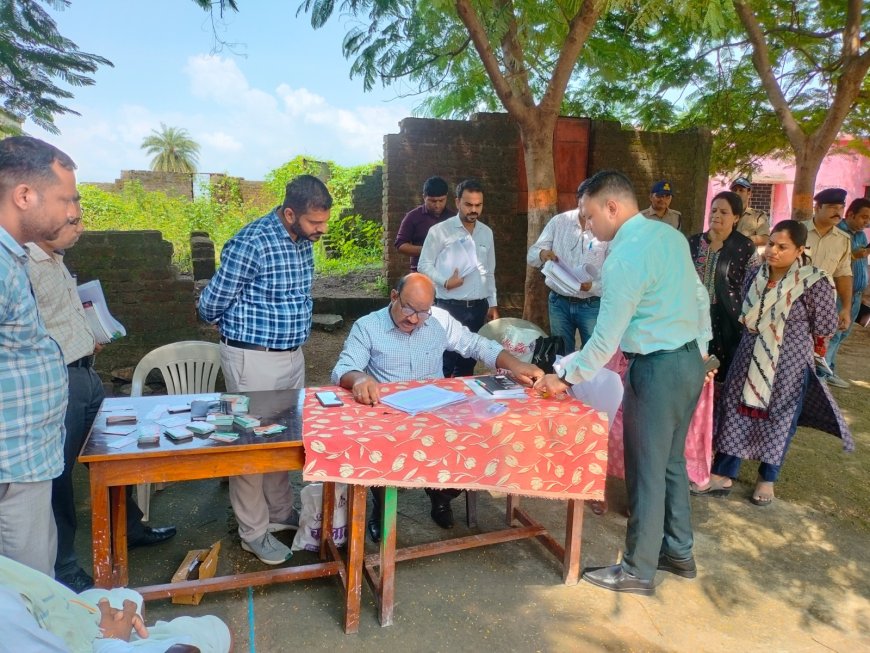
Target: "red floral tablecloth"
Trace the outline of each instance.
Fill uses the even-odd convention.
[[[306,390],[303,436],[306,458],[303,473],[304,480],[416,488],[430,487],[487,490],[550,498],[603,500],[607,465],[607,417],[575,400],[542,399],[529,393],[527,400],[503,400],[509,411],[492,419],[459,426],[448,423],[430,412],[411,416],[381,404],[373,407],[357,404],[347,390],[331,387],[345,402],[345,407],[324,409],[314,398],[314,389]],[[418,381],[381,385],[381,396],[421,385]],[[437,383],[443,388],[471,393],[460,380],[446,379]]]

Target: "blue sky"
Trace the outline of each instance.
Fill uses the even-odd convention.
[[[29,122],[24,129],[61,147],[77,161],[79,181],[113,181],[123,169],[148,169],[150,160],[139,147],[143,138],[162,123],[186,129],[201,146],[199,171],[222,172],[259,180],[269,171],[299,154],[351,165],[382,159],[383,134],[398,132],[398,123],[420,103],[420,97],[399,97],[400,89],[390,88],[364,93],[360,79],[349,79],[350,64],[341,55],[341,43],[348,21],[340,19],[315,32],[305,17],[294,16],[301,0],[239,0],[240,13],[229,13],[219,32],[222,39],[238,46],[216,52],[210,17],[189,0],[74,0],[66,10],[53,12],[61,34],[73,40],[81,50],[102,55],[114,63],[114,68],[102,67],[95,75],[95,86],[74,90],[75,97],[66,104],[82,115],[59,117],[60,136],[47,134]]]

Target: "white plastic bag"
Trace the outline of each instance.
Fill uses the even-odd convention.
[[[302,509],[300,515],[299,526],[291,547],[293,551],[302,550],[318,552],[320,547],[322,524],[322,491],[323,487],[321,483],[312,483],[302,488],[301,494]],[[335,484],[335,503],[332,526],[333,530],[332,535],[334,543],[338,546],[345,544],[347,536],[347,493],[345,484]]]
[[[540,332],[534,329],[523,328],[511,325],[507,327],[502,338],[501,343],[502,347],[516,358],[525,363],[531,362],[535,348],[535,341],[541,336]]]

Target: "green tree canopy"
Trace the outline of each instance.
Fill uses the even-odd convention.
[[[161,172],[171,172],[192,173],[196,172],[200,147],[189,135],[186,129],[170,127],[161,122],[160,130],[152,130],[151,134],[143,139],[141,148],[154,157],[151,163],[151,170]]]
[[[91,76],[101,64],[111,66],[111,62],[100,56],[81,51],[75,43],[60,34],[54,21],[36,0],[0,0],[0,98],[3,110],[14,122],[21,123],[28,118],[47,131],[55,134],[59,131],[54,122],[56,116],[64,114],[80,115],[62,102],[73,97],[72,91],[57,85],[61,82],[72,87],[90,86],[95,82]],[[70,4],[68,0],[46,0],[42,3],[61,10]]]

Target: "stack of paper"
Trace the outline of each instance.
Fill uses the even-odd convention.
[[[582,264],[579,269],[575,269],[569,266],[562,261],[547,261],[542,268],[543,274],[555,285],[559,287],[561,293],[569,296],[574,295],[579,291],[581,284],[596,281],[599,277],[599,271],[591,264]]]
[[[437,273],[449,278],[457,270],[460,277],[464,277],[479,267],[479,263],[476,253],[476,247],[472,237],[468,235],[453,241],[448,242],[438,255],[435,264]]]
[[[110,314],[102,288],[98,279],[78,286],[78,293],[84,309],[86,318],[98,343],[105,344],[126,335],[126,331],[123,325]]]
[[[427,385],[391,394],[381,398],[381,402],[388,406],[412,415],[422,412],[431,411],[444,406],[466,400],[467,396],[463,393],[446,390],[438,387]]]

